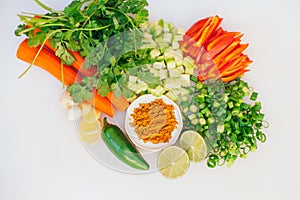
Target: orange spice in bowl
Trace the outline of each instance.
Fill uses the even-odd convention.
[[[174,106],[170,104],[167,104],[160,98],[152,101],[148,103],[139,103],[139,107],[135,108],[133,113],[131,115],[133,122],[130,123],[131,126],[135,128],[135,132],[139,138],[145,142],[152,142],[153,144],[164,143],[168,142],[172,137],[172,133],[177,127],[178,122],[177,122],[174,111]]]

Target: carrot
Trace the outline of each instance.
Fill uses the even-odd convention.
[[[43,47],[33,64],[45,70],[51,74],[57,79],[62,82],[61,64],[61,60],[51,52]],[[93,98],[91,104],[98,110],[112,117],[116,113],[115,109],[107,98],[99,96],[96,90],[93,93]],[[19,46],[17,52],[17,58],[26,62],[32,63],[34,58],[39,50],[40,46],[36,47],[32,47],[28,46],[28,39],[25,39]],[[67,86],[76,82],[81,82],[81,77],[76,70],[69,66],[63,64],[64,74],[64,84]]]
[[[74,57],[76,61],[75,60],[72,64],[72,66],[76,69],[84,76],[91,76],[95,74],[97,70],[97,68],[93,66],[89,69],[84,69],[83,65],[84,63],[84,58],[82,57],[81,56],[79,52],[75,52],[70,50],[67,51]],[[51,50],[51,51],[56,52],[56,48],[55,50],[48,39],[47,41],[46,39],[45,46]]]
[[[47,71],[60,81],[62,81],[61,63],[60,59],[47,50],[48,49],[43,48],[40,52],[35,61],[33,64]],[[17,52],[17,58],[26,62],[31,63],[32,63],[34,58],[38,52],[40,48],[40,46],[36,47],[29,47],[28,44],[28,39],[25,39],[19,46]],[[81,81],[81,77],[74,71],[73,72],[72,68],[66,65],[63,65],[64,73],[63,71],[64,77],[64,83],[67,87],[68,86],[76,81]]]
[[[110,101],[116,108],[122,112],[123,111],[127,109],[129,105],[129,102],[122,96],[119,98],[115,96],[113,92],[110,92],[107,96],[107,97]]]
[[[111,117],[113,117],[116,112],[116,110],[115,108],[107,98],[103,97],[102,97],[98,94],[97,90],[94,89],[93,92],[93,97],[91,101],[90,102],[96,109],[110,116]]]

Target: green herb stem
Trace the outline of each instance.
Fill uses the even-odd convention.
[[[50,12],[57,13],[63,13],[61,11],[57,11],[47,6],[40,1],[38,0],[34,0],[35,4],[36,3],[41,7],[46,10]]]

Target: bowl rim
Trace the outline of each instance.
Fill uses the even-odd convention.
[[[179,106],[173,101],[171,99],[164,95],[160,96],[155,96],[151,94],[140,95],[136,100],[131,103],[126,112],[125,119],[125,127],[126,133],[131,141],[133,142],[133,144],[142,149],[153,151],[158,151],[174,144],[178,139],[183,127],[183,123],[182,116]],[[135,133],[134,129],[135,128],[130,126],[130,119],[131,119],[130,115],[134,109],[134,108],[138,107],[140,103],[148,103],[154,100],[161,98],[162,98],[166,104],[172,104],[174,107],[175,116],[178,123],[177,128],[173,130],[171,139],[168,142],[164,143],[154,144],[150,142],[145,143],[142,139],[138,138],[137,134]]]

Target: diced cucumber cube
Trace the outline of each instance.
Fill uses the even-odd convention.
[[[168,48],[166,49],[165,50],[164,54],[166,59],[172,59],[176,56],[176,52],[171,48],[172,49]]]
[[[188,90],[184,88],[180,88],[179,91],[182,96],[184,96],[189,95],[189,91]]]
[[[174,60],[168,60],[166,61],[167,65],[167,68],[170,69],[175,69],[176,68],[176,64]]]
[[[136,85],[138,86],[136,90],[134,90],[136,94],[138,94],[142,92],[147,90],[148,89],[148,85],[146,84],[138,84],[140,85]]]
[[[165,69],[161,69],[159,72],[160,76],[161,81],[162,80],[167,78],[168,76],[168,71]]]
[[[182,41],[183,39],[183,35],[179,34],[175,34],[177,35],[174,35],[173,41],[176,42]]]
[[[177,102],[178,101],[178,97],[171,89],[167,94],[166,92],[166,96],[172,100],[172,101]]]
[[[185,70],[183,66],[178,66],[177,68],[181,74],[184,74]]]
[[[160,96],[164,94],[165,93],[165,89],[161,86],[159,86],[154,89],[148,88],[148,92],[154,95],[155,96],[159,97]]]
[[[159,49],[154,49],[150,52],[151,58],[155,58],[159,56],[160,56],[161,52],[160,53]]]
[[[184,58],[184,63],[185,67],[193,67],[194,65],[194,61],[191,57],[187,56],[185,57]]]
[[[172,41],[172,34],[170,33],[165,33],[164,36],[164,42],[171,43]]]
[[[173,91],[178,97],[180,94],[180,93],[179,89],[174,89]]]
[[[177,34],[184,35],[186,32],[186,30],[182,28],[179,28],[175,31],[177,31]]]
[[[153,63],[153,68],[160,70],[161,69],[166,68],[166,66],[164,62],[157,62]]]
[[[172,42],[172,48],[175,49],[179,49],[180,47],[179,43],[177,41],[173,41],[175,42]]]
[[[171,45],[169,43],[163,42],[159,42],[158,44],[159,48],[164,49],[169,47]]]
[[[194,70],[196,70],[192,67],[186,67],[185,69],[185,73],[190,75],[194,75]]]
[[[174,89],[178,88],[177,89],[181,88],[181,84],[180,79],[172,78],[166,78],[165,81],[165,88],[171,90],[169,89]]]
[[[141,47],[141,49],[149,49],[147,48],[152,49],[157,47],[156,44],[157,43],[145,43],[147,44],[143,44]]]
[[[160,73],[159,70],[152,68],[151,67],[150,71],[154,76],[159,77]]]
[[[170,69],[169,72],[169,76],[172,77],[181,77],[181,73],[179,69],[175,68],[176,69]]]
[[[182,74],[184,75],[181,75],[180,81],[181,79],[181,85],[184,87],[189,87],[191,85],[190,80],[190,75],[186,74]]]
[[[131,90],[135,91],[136,87],[137,89],[137,84],[133,82],[128,82],[128,83],[127,87]]]
[[[183,57],[177,56],[174,57],[177,67],[178,66],[182,66],[183,64]]]
[[[132,102],[138,97],[134,94],[133,96],[127,99],[129,102]]]

